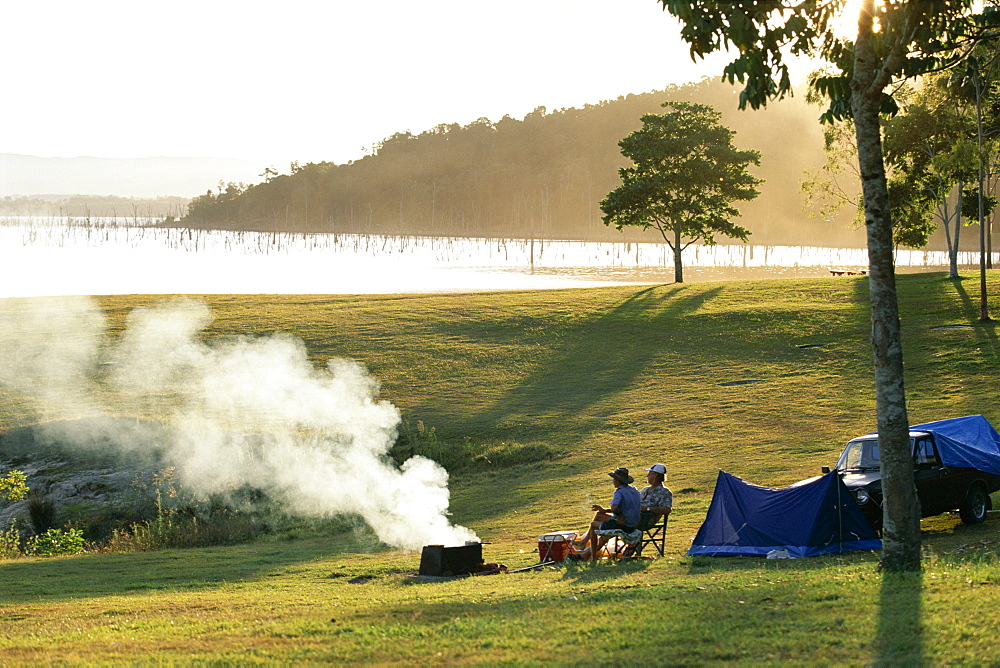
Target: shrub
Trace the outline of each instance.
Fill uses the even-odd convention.
[[[76,554],[84,551],[85,541],[82,533],[79,529],[71,528],[65,530],[50,528],[43,534],[36,535],[27,542],[25,553],[37,556],[52,556]]]
[[[36,534],[41,534],[47,531],[53,527],[55,520],[55,506],[54,502],[42,496],[36,490],[30,496],[28,500],[28,512],[32,526]]]
[[[177,521],[171,513],[159,516],[153,520],[140,522],[114,530],[103,548],[109,552],[140,552],[171,548],[197,546],[197,519],[189,516],[186,521]]]
[[[153,518],[136,522],[113,529],[102,549],[113,552],[138,552],[162,549],[197,547],[243,543],[273,532],[275,506],[258,490],[242,488],[233,491],[228,497],[215,496],[199,501],[189,501],[185,506],[169,508],[164,505],[158,490],[156,500],[156,513]]]
[[[15,519],[6,530],[0,533],[0,559],[14,559],[21,556],[21,541],[19,528]]]
[[[27,484],[26,474],[19,470],[11,470],[4,476],[0,476],[0,496],[10,502],[15,502],[23,500],[29,491]]]

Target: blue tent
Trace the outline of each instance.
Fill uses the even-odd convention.
[[[756,486],[720,470],[713,498],[705,520],[687,554],[713,556],[736,555],[766,555],[773,550],[787,550],[790,557],[803,557],[854,550],[881,550],[881,541],[835,471],[814,480],[779,489]]]
[[[1000,435],[983,415],[970,415],[911,426],[910,431],[925,431],[933,434],[943,464],[947,467],[971,467],[987,473],[1000,475]]]

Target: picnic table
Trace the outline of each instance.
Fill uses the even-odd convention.
[[[867,275],[867,270],[861,269],[829,269],[830,273],[834,276],[860,276]]]

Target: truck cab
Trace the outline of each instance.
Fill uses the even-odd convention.
[[[1000,489],[1000,476],[965,466],[946,466],[943,462],[935,434],[927,431],[911,430],[909,435],[913,457],[915,484],[921,508],[921,516],[926,517],[957,510],[965,524],[977,524],[983,522],[991,505],[989,494]],[[877,434],[869,434],[848,441],[837,463],[835,469],[865,515],[878,531],[882,526],[882,492],[880,454]]]

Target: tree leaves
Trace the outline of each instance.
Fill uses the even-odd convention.
[[[714,245],[716,234],[747,241],[750,231],[733,223],[731,219],[740,215],[731,203],[751,200],[759,194],[757,187],[762,181],[745,171],[749,165],[759,165],[759,151],[736,149],[732,143],[733,131],[719,124],[720,114],[710,106],[680,102],[671,102],[663,105],[673,110],[664,114],[649,114],[642,117],[643,127],[618,142],[623,155],[634,164],[618,171],[623,183],[601,202],[604,223],[620,230],[627,226],[658,229],[678,260],[682,249],[697,239]]]

